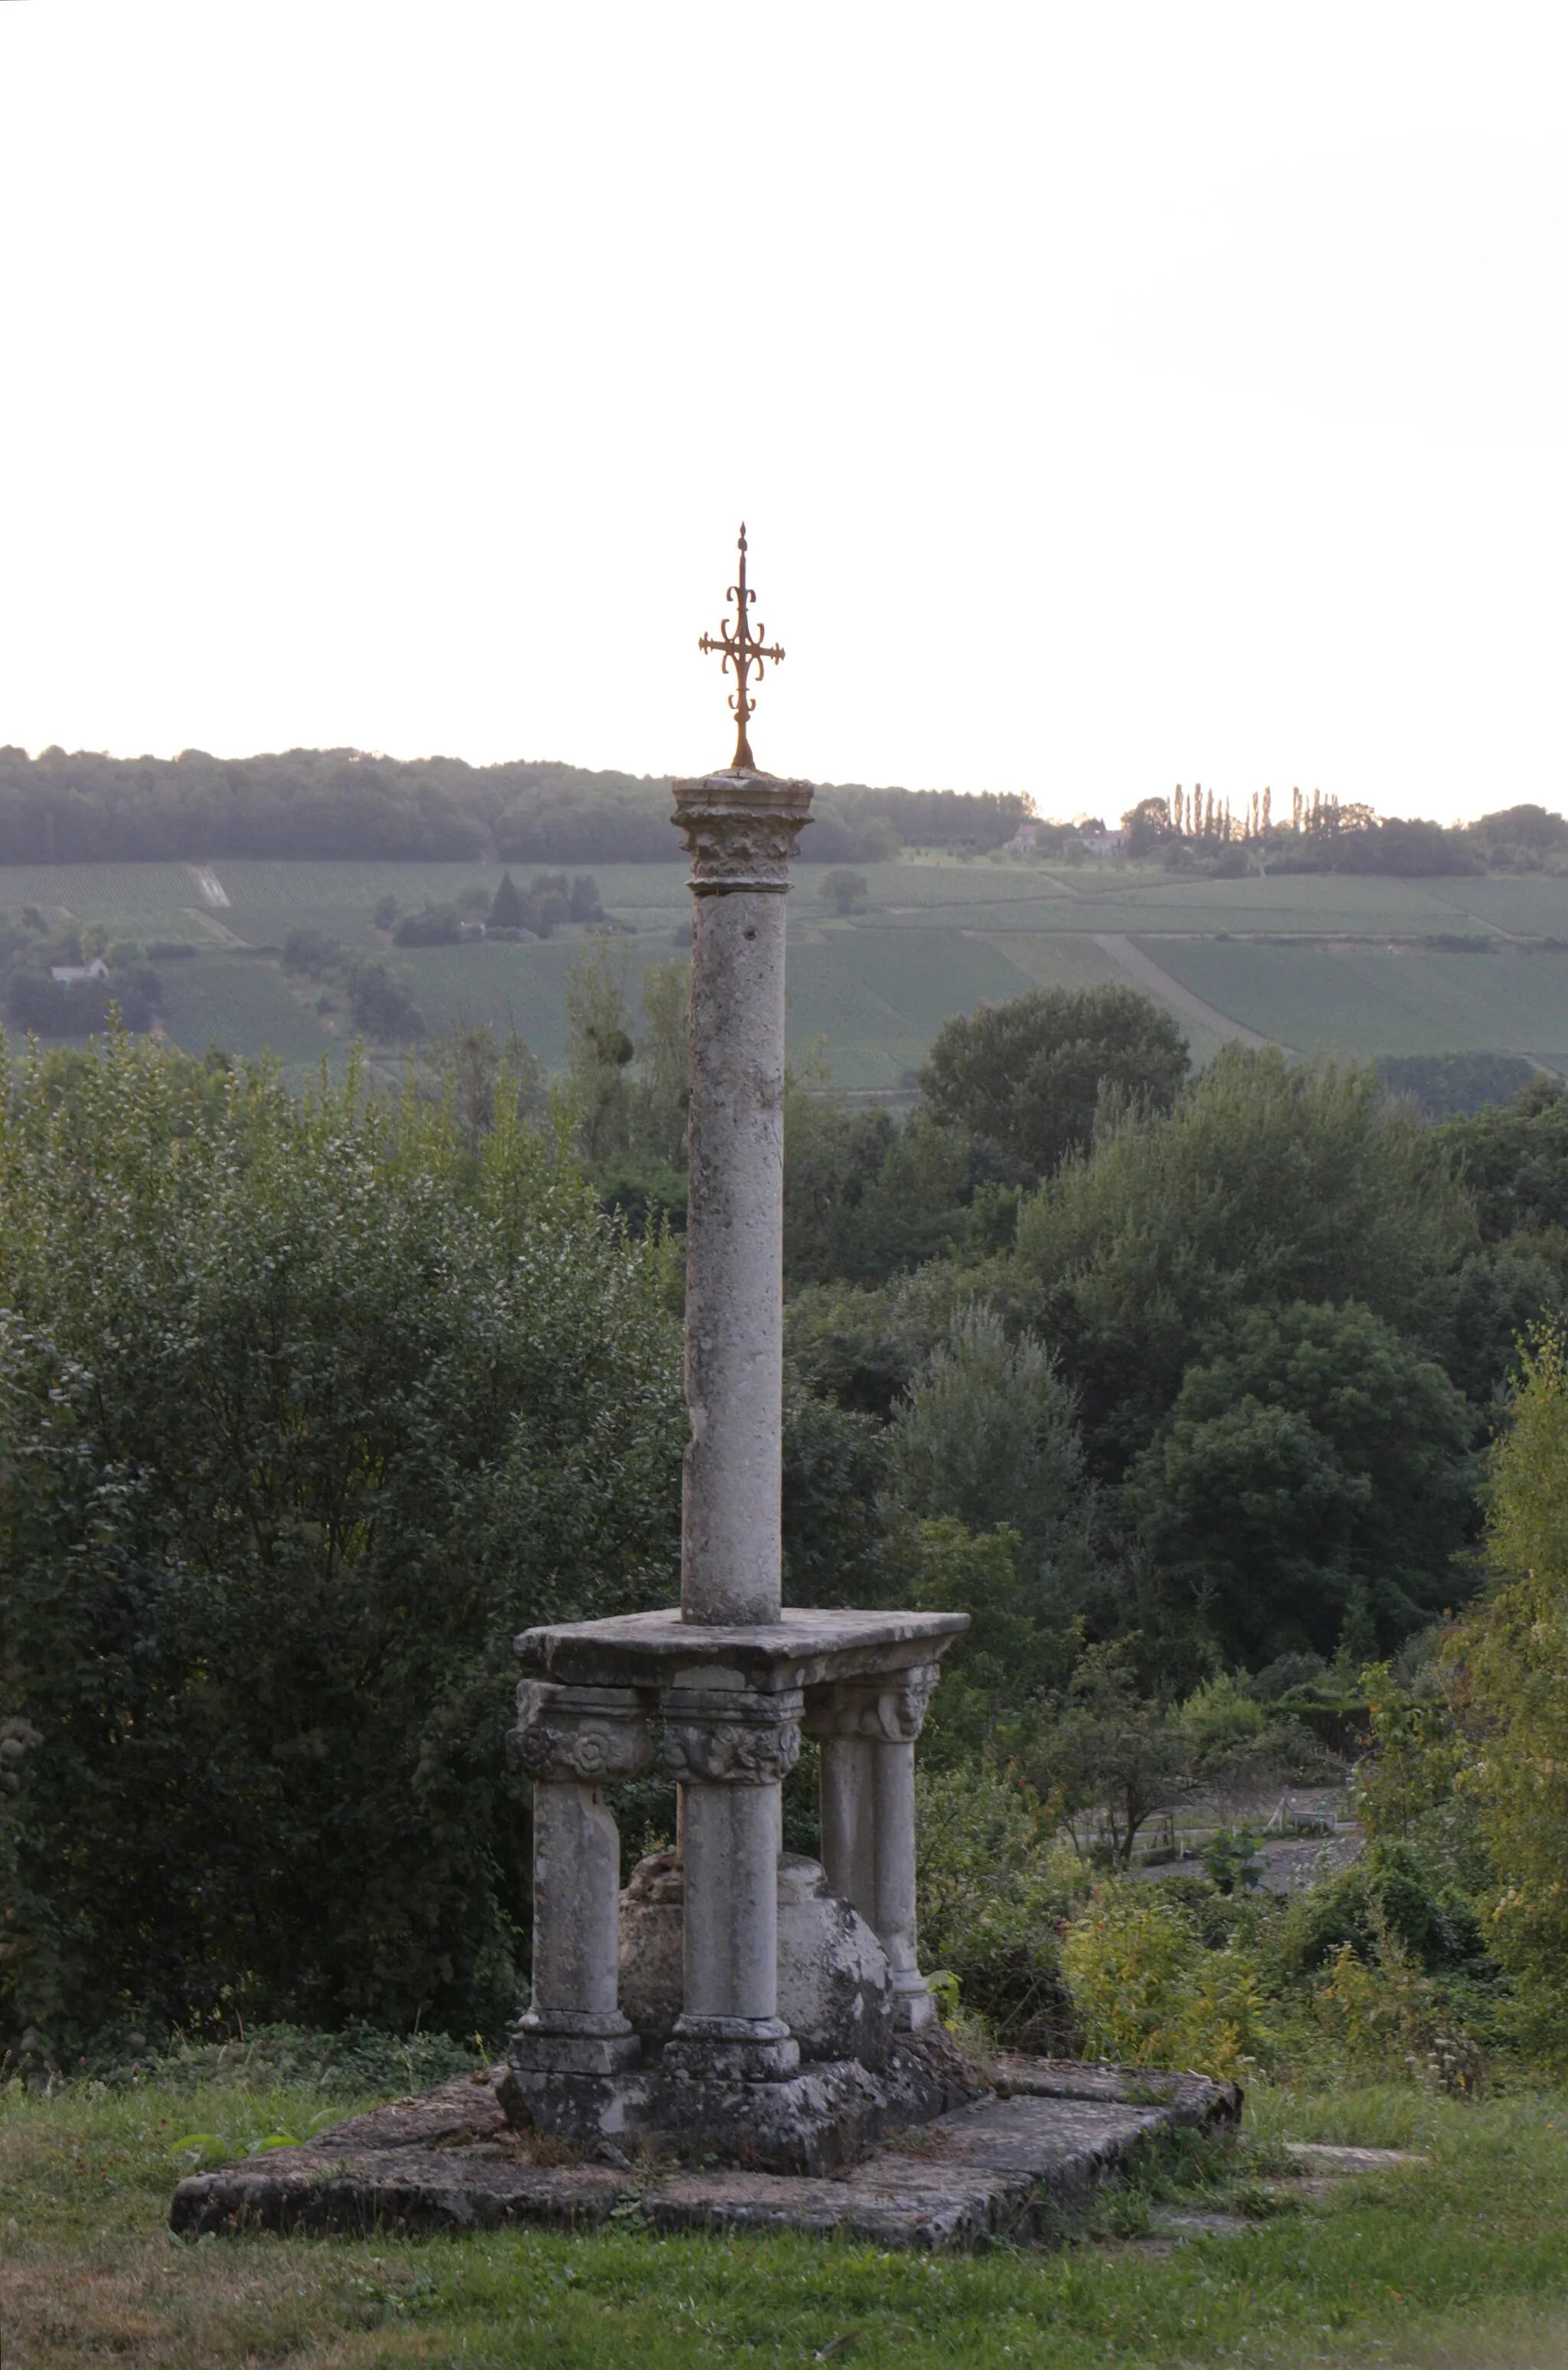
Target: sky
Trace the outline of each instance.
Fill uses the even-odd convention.
[[[1195,780],[1234,800],[1294,786],[1446,821],[1524,800],[1568,804],[1568,146],[1561,132],[1568,20],[1556,6],[1321,0],[1318,6],[801,0],[784,9],[476,0],[0,0],[0,742],[167,754],[323,745],[690,773],[727,761],[727,686],[695,643],[721,619],[743,516],[760,619],[788,657],[762,684],[751,739],[762,767],[819,779],[1031,792],[1045,813],[1116,812]]]

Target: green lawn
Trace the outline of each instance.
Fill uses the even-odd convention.
[[[1182,2193],[1170,2177],[1111,2199],[1052,2250],[1000,2249],[977,2260],[889,2254],[837,2242],[652,2238],[632,2220],[580,2239],[519,2233],[414,2243],[247,2239],[171,2245],[164,2226],[170,2185],[182,2169],[215,2146],[235,2152],[346,2113],[351,2102],[307,2089],[181,2091],[152,2086],[126,2096],[25,2096],[15,2084],[0,2095],[0,2357],[7,2370],[63,2370],[85,2361],[127,2359],[152,2370],[219,2370],[219,2364],[351,2370],[406,2364],[661,2370],[704,2361],[789,2364],[829,2359],[902,2370],[942,2364],[1082,2370],[1106,2364],[1430,2364],[1467,2370],[1568,2363],[1568,2099],[1540,2094],[1461,2106],[1403,2088],[1299,2097],[1265,2090],[1248,2110],[1248,2136],[1235,2168]],[[1276,2175],[1282,2136],[1414,2148],[1427,2161],[1333,2182],[1321,2195]],[[1146,2237],[1149,2203],[1242,2209],[1258,2217],[1232,2235],[1197,2237],[1153,2252]]]

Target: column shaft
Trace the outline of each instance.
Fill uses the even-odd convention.
[[[874,1743],[858,1735],[821,1734],[818,1739],[821,1857],[831,1893],[852,1904],[873,1927],[876,1928],[876,1869],[874,1844]]]
[[[652,1739],[645,1711],[631,1690],[524,1682],[518,1691],[519,1723],[507,1740],[514,1757],[534,1778],[532,1988],[530,2006],[513,2040],[516,2067],[532,2073],[609,2074],[635,2055],[638,2043],[618,2005],[619,1835],[602,1795],[602,1783],[640,1774],[652,1761]]]
[[[782,1395],[783,1075],[784,1024],[784,899],[774,892],[733,890],[693,899],[686,1377],[691,1432],[683,1476],[682,1612],[687,1620],[715,1624],[765,1624],[779,1615]]]
[[[798,1758],[801,1697],[795,1692],[769,1695],[736,1688],[672,1689],[665,1696],[661,1756],[684,1790],[682,2011],[664,2056],[672,2073],[719,2078],[775,2078],[795,2070],[799,2048],[777,2013],[777,1896],[783,1777]]]
[[[564,2015],[574,2019],[608,2019],[612,2030],[629,2031],[617,2008],[619,1832],[597,1788],[580,1783],[537,1783],[534,1789],[532,2014],[541,2020]]]
[[[777,2016],[777,1884],[779,1788],[692,1784],[685,1791],[683,2008],[688,2018],[770,2020]]]

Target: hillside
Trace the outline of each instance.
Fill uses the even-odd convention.
[[[1568,877],[1545,873],[1404,880],[1321,873],[1200,880],[1121,860],[1056,868],[1035,859],[910,855],[863,867],[864,896],[842,916],[822,896],[829,866],[801,864],[790,903],[792,1052],[824,1041],[836,1083],[855,1093],[905,1094],[936,1029],[949,1014],[1020,995],[1028,985],[1132,981],[1176,1013],[1200,1061],[1230,1036],[1358,1057],[1505,1053],[1568,1072]],[[174,1041],[199,1053],[212,1041],[238,1055],[274,1052],[292,1075],[343,1053],[354,1029],[318,981],[285,972],[280,952],[291,933],[305,926],[380,957],[433,1029],[466,1014],[521,1034],[549,1066],[565,1055],[564,974],[585,929],[567,924],[547,939],[394,948],[372,916],[388,897],[405,913],[499,885],[499,863],[234,858],[204,865],[117,863],[0,867],[0,935],[45,926],[156,974],[155,1013]],[[596,865],[593,875],[634,969],[680,954],[690,920],[682,864],[673,861]]]

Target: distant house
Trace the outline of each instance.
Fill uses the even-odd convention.
[[[486,925],[482,919],[464,919],[459,925],[459,936],[462,940],[483,940],[486,934]]]
[[[108,964],[100,958],[94,958],[86,966],[52,966],[51,977],[55,984],[63,987],[84,981],[107,981],[109,975]]]
[[[1125,851],[1128,835],[1125,829],[1110,832],[1082,831],[1079,835],[1082,843],[1090,853],[1100,857]]]
[[[1003,855],[1021,856],[1034,852],[1041,827],[1038,823],[1027,822],[1020,825],[1010,839],[1003,843],[1001,851]]]

